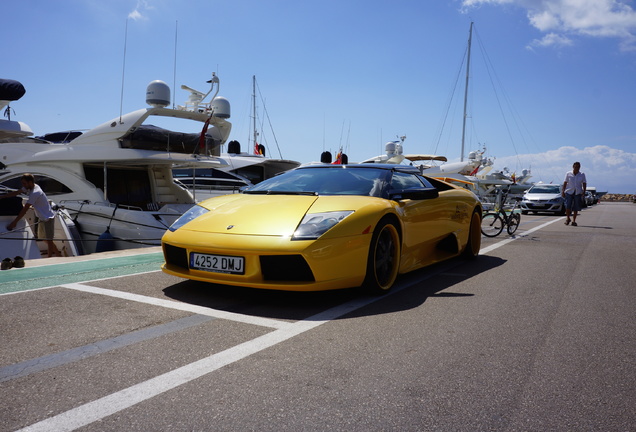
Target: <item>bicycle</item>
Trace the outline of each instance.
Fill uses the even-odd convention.
[[[512,208],[507,211],[503,208],[503,204],[495,207],[495,211],[489,211],[482,215],[481,230],[482,234],[488,237],[494,237],[498,235],[503,231],[504,225],[506,226],[508,235],[513,235],[516,231],[520,223],[521,215],[516,210],[520,208],[519,203],[523,198],[518,197],[514,197],[515,202]],[[501,191],[502,194],[500,203],[505,203],[507,198],[508,192]]]

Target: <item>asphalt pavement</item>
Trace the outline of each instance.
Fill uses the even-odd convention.
[[[162,257],[158,248],[27,262],[27,267],[0,272],[0,431],[238,431],[636,431],[636,289],[636,203],[602,203],[582,211],[578,227],[564,226],[564,217],[525,214],[516,236],[483,237],[482,254],[475,262],[456,259],[399,277],[395,290],[382,297],[367,297],[355,289],[314,293],[294,293],[219,286],[179,279],[159,272]]]

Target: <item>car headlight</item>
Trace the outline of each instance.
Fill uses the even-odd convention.
[[[291,240],[313,240],[318,238],[334,226],[343,220],[348,216],[354,212],[352,211],[333,211],[335,212],[330,212],[306,214],[294,233]]]
[[[182,227],[189,222],[206,213],[210,211],[199,205],[194,205],[173,223],[168,229],[173,232]]]

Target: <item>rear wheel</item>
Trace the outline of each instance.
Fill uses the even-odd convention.
[[[380,222],[374,231],[369,251],[366,277],[362,287],[373,294],[380,294],[389,291],[393,285],[397,277],[399,267],[400,255],[400,242],[398,230],[393,223],[387,221]]]
[[[513,213],[508,220],[507,231],[509,235],[513,235],[516,231],[520,223],[521,216],[517,213]]]
[[[496,213],[487,213],[482,217],[481,226],[481,231],[485,236],[490,237],[494,237],[498,235],[502,232],[504,225],[502,218]]]
[[[463,252],[462,251],[462,256],[469,259],[473,259],[477,258],[480,250],[481,244],[481,229],[480,231],[481,218],[479,210],[474,212],[471,220],[467,244]]]

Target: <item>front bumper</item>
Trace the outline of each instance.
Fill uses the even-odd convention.
[[[521,209],[524,211],[542,212],[546,212],[559,213],[563,211],[564,207],[564,202],[556,202],[534,201],[522,201],[520,204]]]
[[[193,235],[167,231],[162,240],[165,262],[161,269],[166,273],[189,279],[221,284],[266,289],[297,291],[315,291],[347,288],[361,285],[365,278],[371,234],[321,240],[291,241],[288,237],[235,235],[200,233]],[[190,268],[190,255],[196,253],[243,257],[245,261],[245,274],[218,273]]]

